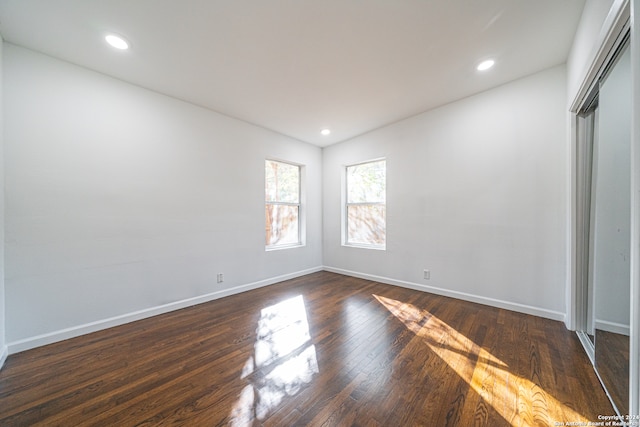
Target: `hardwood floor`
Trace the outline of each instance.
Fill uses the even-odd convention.
[[[565,422],[598,421],[598,415],[613,415],[613,411],[575,334],[559,322],[326,272],[322,272],[10,356],[0,374],[0,426],[154,426],[158,425],[229,426],[261,425],[268,426],[453,426],[552,425]]]

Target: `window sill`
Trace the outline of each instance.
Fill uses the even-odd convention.
[[[342,244],[343,247],[347,247],[363,249],[368,249],[382,251],[386,251],[386,245],[371,245],[361,244],[346,243]]]
[[[305,244],[301,243],[295,243],[297,244],[292,244],[276,246],[266,246],[264,251],[268,252],[284,250],[289,249],[300,248],[306,246]]]

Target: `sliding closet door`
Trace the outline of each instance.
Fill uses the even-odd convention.
[[[616,59],[610,70],[600,81],[597,132],[593,154],[592,230],[591,249],[591,267],[594,290],[595,366],[620,414],[628,414],[629,364],[630,272],[630,210],[631,206],[630,189],[631,97],[630,51],[627,47]]]

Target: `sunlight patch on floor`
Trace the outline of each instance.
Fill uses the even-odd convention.
[[[238,400],[230,412],[230,424],[235,427],[253,425],[254,419],[263,420],[280,404],[285,397],[297,394],[305,384],[308,384],[319,371],[316,355],[315,346],[310,344],[310,333],[303,296],[299,295],[263,309],[258,324],[256,341],[254,345],[254,355],[246,361],[240,377],[250,382],[242,391]],[[265,369],[266,375],[253,378],[252,374],[259,369]]]
[[[579,422],[588,420],[550,395],[538,385],[509,371],[508,365],[426,310],[422,310],[411,304],[380,296],[373,295],[380,303],[418,337],[469,385],[477,393],[506,420],[513,425],[521,426],[548,425],[564,421]]]
[[[257,330],[257,340],[255,344],[255,363],[257,368],[268,365],[278,359],[288,355],[310,340],[309,327],[303,297],[299,295],[263,309],[262,308]]]

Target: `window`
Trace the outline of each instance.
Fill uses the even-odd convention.
[[[273,249],[294,246],[302,244],[301,222],[301,191],[300,166],[266,159],[265,166],[265,205],[266,227],[266,249]]]
[[[346,167],[346,197],[345,216],[346,222],[345,226],[344,241],[345,245],[368,247],[384,250],[386,242],[386,160],[379,160]]]

